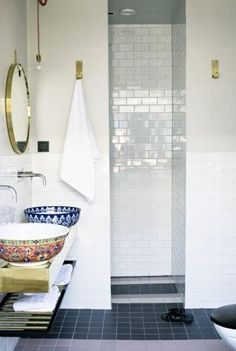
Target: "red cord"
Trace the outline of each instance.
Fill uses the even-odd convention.
[[[40,55],[40,31],[39,16],[39,8],[40,0],[38,0],[37,5],[37,34],[38,50],[38,55]]]

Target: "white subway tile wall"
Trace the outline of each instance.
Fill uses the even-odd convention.
[[[136,276],[171,275],[171,219],[172,125],[172,63],[171,40],[171,25],[113,25],[109,27],[110,59],[110,134],[111,146],[110,150],[111,166],[111,210],[112,276]]]
[[[173,263],[172,267],[173,271],[173,276],[179,293],[184,303],[185,291],[185,222],[186,218],[185,214],[186,208],[185,198],[186,194],[186,145],[185,141],[186,137],[186,115],[185,110],[186,102],[185,77],[186,55],[186,25],[182,24],[177,24],[172,26],[173,65],[173,146],[172,175],[173,179],[172,186],[172,220],[173,242],[173,247],[172,251],[173,255]]]
[[[13,194],[7,190],[0,189],[0,224],[4,224],[16,222],[23,220],[23,209],[31,205],[32,191],[31,181],[29,179],[19,180],[16,176],[17,170],[27,170],[31,169],[31,160],[29,154],[26,154],[18,156],[16,155],[0,156],[0,184],[13,186],[17,192],[17,205]],[[19,338],[0,337],[1,351],[9,351],[14,350]],[[0,293],[0,302],[4,295]]]
[[[236,218],[235,214],[236,202],[236,153],[202,152],[187,152],[187,172],[186,227],[186,307],[196,308],[203,307],[209,307],[213,308],[223,305],[235,303],[236,289]]]
[[[41,154],[32,154],[32,161],[33,169],[44,174],[47,179],[47,186],[43,187],[38,183],[33,183],[33,205],[70,205],[82,208],[80,219],[77,225],[77,237],[68,258],[77,262],[73,275],[72,280],[63,299],[62,308],[83,308],[108,309],[111,307],[110,284],[110,209],[109,186],[109,156],[106,154],[101,154],[99,159],[96,163],[96,198],[94,203],[88,203],[81,195],[59,179],[59,175],[61,154],[45,153]]]
[[[31,159],[29,153],[24,155],[18,156],[16,155],[0,156],[0,184],[13,186],[17,192],[17,204],[16,204],[13,193],[8,190],[0,189],[0,223],[18,222],[24,219],[23,209],[31,205],[32,195],[32,190],[31,181],[29,178],[21,179],[17,178],[17,171],[21,170],[31,170]]]

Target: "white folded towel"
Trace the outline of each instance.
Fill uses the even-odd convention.
[[[38,293],[31,296],[26,296],[23,294],[20,295],[18,299],[13,305],[13,310],[19,312],[19,311],[30,312],[52,312],[54,309],[59,298],[60,294],[59,290],[57,286],[54,286],[51,291],[52,292],[46,293]]]
[[[66,285],[70,282],[73,269],[73,266],[70,264],[66,264],[62,266],[54,283],[54,285]]]
[[[90,202],[94,201],[95,195],[95,176],[94,161],[99,157],[99,153],[92,130],[91,126],[86,116],[86,112],[82,86],[82,80],[80,79],[75,82],[71,108],[70,112],[68,125],[65,140],[61,163],[60,178],[69,185],[80,193]]]

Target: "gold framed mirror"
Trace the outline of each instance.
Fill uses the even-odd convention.
[[[31,110],[30,103],[30,96],[27,78],[23,66],[19,63],[15,63],[10,65],[7,76],[5,92],[5,108],[7,129],[10,143],[15,153],[20,154],[24,153],[27,147],[29,139],[30,129]]]

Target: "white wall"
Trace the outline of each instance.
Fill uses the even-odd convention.
[[[14,220],[21,218],[23,213],[23,209],[31,204],[31,183],[29,179],[25,180],[21,180],[17,179],[16,174],[18,170],[26,170],[31,168],[31,161],[29,153],[25,153],[24,155],[16,155],[12,149],[8,137],[5,119],[5,87],[6,79],[9,67],[14,61],[14,51],[16,48],[18,61],[24,66],[26,73],[27,71],[27,21],[26,16],[27,12],[26,7],[26,1],[4,0],[0,0],[0,21],[2,30],[0,32],[0,49],[1,53],[0,68],[0,97],[0,184],[7,184],[15,187],[18,193],[17,214],[10,218]],[[16,212],[16,206],[11,194],[8,191],[0,190],[0,211],[2,215],[0,221],[6,222],[10,212],[11,213]]]
[[[223,305],[235,303],[236,289],[236,260],[235,256],[236,248],[236,218],[235,214],[236,204],[236,152],[226,152],[216,153],[197,152],[193,153],[187,153],[187,198],[186,205],[187,209],[186,246],[186,307],[196,308],[203,307],[217,307]]]
[[[203,1],[187,0],[187,112],[187,119],[188,151],[195,152],[193,151],[226,152],[236,150],[236,140],[235,136],[236,126],[235,110],[236,74],[235,66],[236,48],[236,4],[235,0],[211,0]],[[217,80],[211,78],[211,59],[219,59],[220,71],[220,78]]]
[[[101,158],[96,165],[96,199],[93,204],[89,204],[83,198],[67,185],[60,181],[58,177],[59,171],[61,154],[57,153],[50,153],[46,154],[32,154],[32,166],[35,170],[43,173],[47,179],[47,186],[42,188],[41,183],[33,183],[33,205],[37,206],[42,204],[57,205],[67,204],[81,208],[81,215],[77,227],[77,236],[70,253],[67,259],[76,260],[77,264],[73,274],[73,278],[68,288],[62,304],[62,308],[97,308],[101,309],[110,308],[110,228],[109,208],[110,204],[109,193],[109,160],[107,154],[101,154]]]
[[[236,294],[236,263],[235,256],[236,244],[235,240],[236,232],[235,214],[236,206],[236,183],[235,162],[236,140],[236,107],[235,103],[236,89],[236,74],[235,67],[236,47],[236,2],[232,0],[207,0],[187,0],[187,162],[187,202],[186,235],[186,307],[215,307],[220,305],[234,303]],[[220,77],[217,81],[211,78],[211,59],[219,59],[220,67]]]
[[[2,30],[0,32],[0,47],[1,51],[0,72],[0,121],[0,155],[13,154],[8,138],[5,117],[5,84],[9,67],[14,61],[14,51],[16,48],[18,60],[24,67],[27,72],[27,30],[26,7],[26,0],[21,1],[9,0],[10,1],[0,0],[0,21]]]
[[[15,155],[11,148],[8,137],[5,119],[5,85],[7,74],[9,67],[14,61],[14,50],[17,49],[18,62],[22,63],[27,72],[27,31],[26,8],[26,1],[4,0],[0,0],[0,21],[1,25],[0,38],[0,50],[1,54],[0,67],[0,139],[0,184],[6,184],[14,186],[18,193],[17,214],[16,213],[16,205],[12,195],[9,191],[0,190],[0,224],[14,221],[22,216],[22,210],[31,204],[31,181],[19,181],[15,175],[18,170],[30,168],[30,155]],[[18,338],[4,338],[0,337],[0,351],[9,351],[13,350],[17,342]]]
[[[172,72],[171,25],[115,25],[109,26],[110,36],[110,125],[111,147],[110,155],[111,161],[111,188],[112,276],[142,276],[171,275],[171,191],[172,155],[171,151],[172,115]]]
[[[83,81],[88,111],[100,150],[107,153],[109,145],[108,140],[108,38],[107,11],[107,0],[100,0],[95,2],[91,0],[84,0],[80,1],[72,0],[68,3],[63,0],[49,0],[47,6],[40,8],[41,47],[43,70],[39,72],[35,69],[36,65],[35,59],[37,43],[36,38],[36,24],[35,20],[36,10],[36,2],[28,0],[28,21],[29,27],[28,31],[29,45],[28,52],[30,79],[32,83],[34,112],[33,127],[34,131],[33,150],[35,150],[37,140],[50,140],[50,152],[61,152],[63,145],[75,76],[75,62],[78,58],[84,61],[84,77]]]
[[[72,281],[63,303],[63,307],[72,308],[110,308],[110,221],[109,174],[108,85],[108,43],[107,2],[103,0],[95,2],[91,0],[72,0],[68,3],[63,0],[49,0],[47,7],[40,7],[42,55],[43,70],[39,73],[35,68],[36,39],[35,26],[36,2],[28,0],[29,38],[29,66],[30,78],[33,88],[34,117],[32,150],[36,151],[36,141],[41,140],[50,140],[50,153],[39,154],[35,152],[32,156],[34,170],[45,174],[47,178],[47,186],[43,189],[34,183],[33,205],[48,204],[62,204],[78,206],[82,209],[80,221],[78,225],[78,237],[69,258],[76,259],[78,263]],[[101,159],[96,163],[96,182],[97,192],[94,204],[89,204],[78,194],[68,186],[59,180],[59,173],[61,153],[65,134],[75,78],[75,62],[78,58],[84,61],[84,74],[83,83],[88,114],[90,118],[101,155]]]

